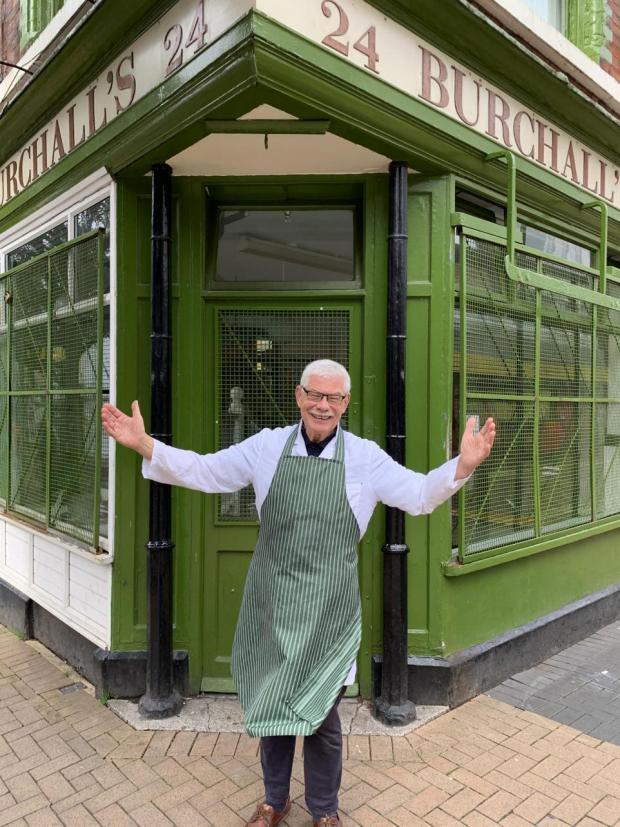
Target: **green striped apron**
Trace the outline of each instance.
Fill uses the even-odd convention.
[[[338,429],[333,459],[290,455],[298,432],[295,428],[286,443],[262,508],[259,536],[248,574],[233,646],[232,673],[244,712],[246,729],[251,736],[309,735],[318,729],[333,705],[359,649],[361,634],[361,615],[357,565],[359,528],[346,496],[343,431]]]

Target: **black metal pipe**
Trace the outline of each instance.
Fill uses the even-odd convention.
[[[138,703],[141,714],[148,718],[164,718],[176,714],[182,706],[182,700],[173,685],[172,615],[173,579],[172,556],[174,545],[171,539],[171,486],[151,482],[149,502],[149,539],[147,543],[147,658],[146,691]],[[170,239],[171,217],[171,168],[164,163],[152,166],[151,265],[151,432],[154,438],[171,445],[171,254]]]
[[[399,463],[405,464],[405,363],[407,292],[407,266],[408,170],[407,163],[392,161],[389,168],[388,302],[387,335],[387,424],[386,447],[390,456]],[[404,514],[400,509],[386,508],[386,542],[383,548],[383,651],[381,687],[381,695],[375,699],[375,716],[388,725],[403,725],[414,720],[416,716],[415,706],[408,696],[407,641],[407,555],[409,550],[405,542]]]

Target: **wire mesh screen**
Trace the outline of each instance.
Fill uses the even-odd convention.
[[[518,297],[508,290],[507,280],[502,281],[504,248],[476,239],[467,239],[467,340],[468,390],[474,392],[514,395],[532,394],[534,388],[535,309],[535,292],[526,287]]]
[[[69,394],[51,396],[51,457],[49,526],[89,543],[93,535],[93,512],[96,480],[95,453],[88,448],[89,441],[94,445],[94,440],[88,436],[99,424],[96,408],[91,404],[88,396]]]
[[[46,452],[47,400],[45,395],[25,394],[10,398],[11,439],[10,444],[10,472],[8,506],[10,510],[46,523]]]
[[[594,456],[596,465],[597,492],[596,499],[597,509],[596,518],[603,518],[620,512],[620,402],[614,403],[597,403],[596,415]]]
[[[11,341],[11,391],[45,390],[47,385],[47,351],[48,305],[47,301],[48,279],[48,260],[40,259],[11,279],[12,295],[11,308],[12,318]]]
[[[604,308],[597,308],[597,317],[596,392],[598,397],[605,398],[615,397],[620,399],[620,311]],[[608,282],[607,291],[613,298],[620,298],[620,285],[613,282]]]
[[[8,391],[10,420],[9,463],[7,509],[33,518],[56,530],[95,546],[99,545],[99,476],[102,463],[97,451],[100,400],[103,382],[108,380],[99,375],[99,358],[104,322],[101,295],[101,235],[93,234],[41,257],[11,274],[10,348],[10,387]]]
[[[516,264],[564,283],[565,294],[510,281],[504,268],[506,246],[466,235],[461,243],[464,254],[462,285],[466,298],[464,320],[461,316],[462,291],[456,302],[455,360],[457,408],[463,416],[477,414],[481,422],[491,415],[497,423],[497,437],[493,452],[461,494],[459,543],[462,560],[487,550],[584,524],[620,511],[620,314],[571,295],[573,285],[596,292],[599,280],[589,272],[529,253],[517,252]],[[620,286],[610,281],[607,293],[620,295]],[[461,329],[464,324],[465,354],[461,353]],[[460,400],[459,389],[465,386],[465,397]],[[592,350],[596,330],[596,355]]]
[[[541,532],[546,533],[565,528],[592,520],[591,472],[591,425],[592,407],[590,403],[578,403],[562,401],[549,401],[541,403],[539,433]]]
[[[533,464],[534,407],[532,402],[513,401],[479,400],[475,413],[479,414],[482,422],[487,416],[493,416],[498,422],[497,438],[491,456],[477,471],[466,489],[464,516],[464,536],[467,553],[474,554],[494,546],[534,537]]]
[[[294,391],[303,369],[308,362],[322,358],[334,359],[349,367],[349,311],[287,310],[222,310],[218,312],[219,332],[219,420],[220,426],[219,447],[224,448],[241,441],[264,428],[283,427],[299,420],[299,412],[295,402]],[[243,491],[219,497],[219,518],[226,521],[253,520],[257,517],[252,486]]]
[[[7,475],[8,465],[7,445],[8,433],[8,397],[5,395],[0,395],[0,503],[4,508],[6,505],[7,487],[8,479]]]

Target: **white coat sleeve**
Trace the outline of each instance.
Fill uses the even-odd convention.
[[[428,514],[458,491],[471,477],[454,480],[458,457],[453,458],[427,474],[412,471],[396,462],[378,446],[374,446],[370,472],[370,482],[378,501],[388,506],[400,509],[412,515]]]
[[[193,451],[180,449],[155,441],[151,461],[144,459],[142,465],[142,473],[145,478],[154,481],[183,487],[208,493],[229,493],[242,489],[253,481],[255,472],[259,465],[263,431],[241,442],[212,454],[201,455]]]

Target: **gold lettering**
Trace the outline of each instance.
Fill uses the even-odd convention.
[[[447,68],[444,62],[431,52],[420,46],[422,53],[422,90],[419,96],[424,100],[440,108],[446,108],[449,102],[449,96],[445,84],[448,74]],[[436,84],[439,94],[439,100],[434,100],[431,88],[432,83]],[[433,60],[436,67],[438,74],[433,76]]]
[[[496,121],[501,122],[502,134],[501,140],[505,146],[511,147],[510,134],[508,123],[510,116],[510,108],[507,102],[501,96],[488,89],[488,124],[486,134],[493,138],[498,139],[496,131]],[[497,101],[501,101],[501,111],[499,114],[496,108]]]
[[[32,142],[31,147],[32,155],[31,153],[33,171],[32,172],[32,181],[36,180],[39,176],[48,170],[47,147],[47,129],[41,133],[41,135]],[[41,147],[39,150],[37,146],[39,139],[41,142]],[[39,159],[41,162],[41,168],[39,172]]]
[[[82,134],[77,142],[75,138],[75,103],[65,111],[67,112],[69,129],[68,131],[69,137],[69,147],[68,151],[70,152],[84,141],[86,137],[86,129],[84,125],[82,128]]]
[[[6,181],[7,199],[9,199],[18,193],[17,174],[17,162],[13,160],[7,164],[6,171]]]
[[[513,133],[516,146],[519,152],[524,156],[532,158],[534,157],[534,141],[533,137],[535,129],[535,125],[534,118],[528,113],[522,110],[520,110],[515,116],[513,124]],[[532,132],[532,145],[530,150],[526,152],[523,146],[521,131],[521,123],[524,117],[530,124]]]
[[[572,141],[569,141],[569,144],[564,167],[562,174],[565,178],[568,169],[570,171],[571,179],[574,183],[580,183],[577,171]]]
[[[559,173],[558,162],[558,145],[559,133],[546,125],[543,121],[536,120],[537,128],[537,133],[538,142],[536,160],[545,166],[549,166],[557,173]],[[551,149],[551,163],[547,165],[545,149]],[[551,133],[551,143],[545,142],[545,134],[547,130]]]
[[[31,164],[31,146],[27,146],[21,151],[18,164],[18,179],[21,189],[23,189],[31,183],[32,177],[32,171],[29,167],[27,180],[24,180],[24,159],[27,154],[28,158],[28,164]]]
[[[59,122],[57,119],[55,123],[54,133],[52,153],[51,164],[55,164],[58,160],[62,160],[66,154]]]
[[[99,126],[96,125],[95,93],[97,87],[95,86],[87,91],[88,105],[88,125],[89,129],[88,136],[92,136],[97,130],[107,124],[107,111],[105,106],[103,110],[103,119]]]
[[[454,76],[454,101],[457,114],[460,120],[468,126],[476,126],[478,122],[480,114],[480,96],[481,84],[477,81],[473,81],[476,88],[476,113],[474,119],[468,119],[464,113],[463,100],[463,80],[466,76],[465,73],[453,66]]]

